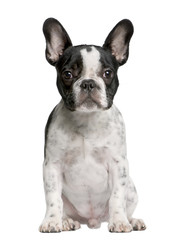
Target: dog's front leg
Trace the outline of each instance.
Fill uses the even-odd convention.
[[[120,157],[116,159],[114,158],[110,168],[110,172],[112,181],[112,191],[109,203],[109,223],[108,227],[110,232],[128,232],[132,231],[132,227],[129,222],[127,218],[126,209],[127,189],[128,177],[129,179],[128,172],[128,164],[127,159],[123,157]]]
[[[43,167],[43,171],[44,185],[46,201],[46,214],[44,219],[39,229],[42,232],[58,232],[62,231],[62,220],[63,204],[61,196],[62,190],[62,176],[60,164],[56,161],[53,162],[46,159],[45,159]]]

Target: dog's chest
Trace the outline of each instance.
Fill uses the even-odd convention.
[[[91,139],[84,137],[80,135],[76,135],[74,141],[70,143],[68,149],[63,156],[62,162],[64,174],[67,179],[69,184],[75,185],[75,184],[82,188],[85,185],[89,184],[91,187],[93,182],[93,187],[99,184],[103,184],[103,180],[107,179],[107,175],[108,163],[110,157],[111,159],[111,150],[106,144],[105,139]]]
[[[108,161],[110,157],[110,151],[105,145],[105,141],[98,139],[98,143],[91,139],[87,139],[81,136],[76,139],[74,146],[70,150],[66,152],[65,158],[63,162],[63,194],[69,199],[73,206],[77,209],[78,213],[84,217],[92,218],[101,215],[105,207],[110,195],[109,182],[110,181],[108,171]]]
[[[49,132],[47,149],[52,150],[61,165],[63,174],[63,194],[72,204],[79,213],[84,217],[90,218],[100,216],[104,212],[111,193],[112,185],[111,173],[109,171],[110,166],[118,156],[118,151],[122,151],[123,126],[122,119],[118,110],[114,107],[106,112],[101,112],[92,116],[92,114],[86,118],[81,116],[77,112],[77,115],[69,115],[59,106],[56,112],[56,117]]]

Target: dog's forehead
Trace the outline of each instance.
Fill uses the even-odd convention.
[[[92,46],[90,47],[88,47],[80,50],[81,56],[82,56],[83,68],[84,71],[95,72],[96,72],[100,71],[101,67],[100,57],[101,59],[100,52],[95,48],[97,47]]]

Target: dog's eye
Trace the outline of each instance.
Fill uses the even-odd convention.
[[[63,77],[66,79],[72,79],[73,77],[72,73],[70,71],[66,71],[63,73]]]
[[[105,71],[103,75],[104,78],[111,78],[112,76],[112,71],[109,69],[105,70]]]

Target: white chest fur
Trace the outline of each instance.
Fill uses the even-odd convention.
[[[122,117],[118,110],[114,106],[110,109],[106,111],[88,113],[71,112],[64,107],[62,101],[56,108],[48,133],[48,139],[46,149],[47,158],[50,159],[57,164],[62,172],[62,190],[63,194],[71,203],[76,209],[79,215],[86,218],[98,218],[102,213],[105,208],[111,194],[112,186],[112,180],[110,172],[110,165],[114,164],[119,153],[123,152],[123,156],[125,156],[125,132]]]

